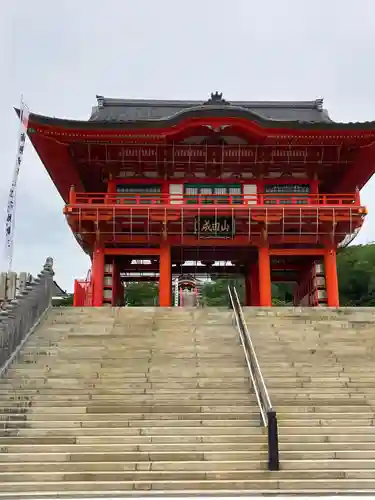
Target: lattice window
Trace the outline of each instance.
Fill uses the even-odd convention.
[[[199,199],[201,203],[210,204],[227,204],[230,200],[228,195],[236,195],[232,199],[232,203],[242,203],[242,185],[237,185],[215,184],[211,185],[203,184],[197,184],[195,185],[185,185],[184,189],[186,196],[195,196],[200,195]],[[198,198],[189,198],[186,203],[198,203]]]
[[[242,186],[230,186],[229,189],[229,193],[232,197],[231,199],[233,204],[241,204],[242,202]]]
[[[116,187],[116,191],[119,193],[132,193],[130,194],[138,193],[142,194],[143,193],[160,193],[161,191],[161,186],[159,185],[134,185],[128,184],[124,185],[119,183]]]
[[[194,196],[198,195],[198,187],[186,187],[185,192],[186,195],[190,196]]]
[[[120,195],[124,195],[125,200],[122,200],[123,203],[130,204],[134,203],[139,200],[139,203],[144,204],[151,204],[160,203],[160,197],[156,195],[161,194],[161,185],[143,185],[121,184],[116,185],[116,190]],[[155,197],[151,196],[155,193]]]
[[[305,195],[310,193],[310,184],[266,184],[264,190],[265,194],[269,194],[273,195],[269,197],[265,196],[264,204],[280,204],[284,205],[291,204],[308,204],[308,196],[302,196],[298,199],[298,195]],[[292,200],[292,196],[288,196],[282,197],[283,194],[293,195],[293,194],[297,195]],[[278,193],[282,196],[277,196]]]

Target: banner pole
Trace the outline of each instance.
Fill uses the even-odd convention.
[[[6,255],[8,262],[8,271],[12,271],[14,244],[15,218],[16,208],[16,196],[17,184],[25,146],[29,115],[29,111],[23,100],[23,96],[21,95],[18,138],[18,146],[16,159],[11,186],[8,198],[6,219],[5,226],[5,233]]]

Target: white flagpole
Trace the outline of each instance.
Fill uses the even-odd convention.
[[[29,114],[29,111],[26,105],[24,104],[22,96],[21,97],[19,128],[18,139],[18,146],[16,160],[11,187],[9,193],[5,226],[6,251],[6,255],[8,262],[8,270],[11,271],[13,258],[14,237],[15,223],[16,201],[16,191],[20,168],[22,161],[26,138]]]

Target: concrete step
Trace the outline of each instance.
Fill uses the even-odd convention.
[[[325,493],[366,491],[372,494],[375,490],[375,479],[331,479],[327,485],[327,478],[317,480],[310,476],[310,479],[283,480],[271,479],[263,479],[231,480],[227,479],[207,480],[185,480],[125,481],[84,481],[76,482],[72,481],[12,483],[5,483],[1,491],[0,496],[8,497],[13,493],[18,499],[21,491],[23,497],[30,496],[36,497],[34,492],[38,491],[38,498],[42,495],[50,497],[68,496],[73,493],[85,497],[92,496],[94,491],[96,496],[107,496],[108,494],[125,495],[139,491],[173,492],[182,495],[186,490],[193,494],[204,493],[209,496],[218,492],[228,493],[240,491],[244,494],[251,494],[255,491],[266,493],[273,493],[278,490],[283,493],[290,494],[297,492],[318,494]]]
[[[180,438],[181,442],[243,442],[259,439],[264,443],[265,432],[248,427],[246,431],[232,432],[228,427],[219,432],[200,432],[195,433],[185,429],[180,428],[178,432],[174,434],[170,432],[156,432],[152,433],[131,428],[125,428],[118,426],[111,428],[101,428],[95,429],[85,426],[81,427],[77,425],[73,427],[27,427],[23,428],[9,426],[4,430],[0,430],[0,439],[22,437],[37,438],[41,437],[53,439],[62,437],[73,438],[78,442],[86,443],[91,441],[107,443],[117,439],[119,443],[152,442],[174,443]],[[372,433],[357,428],[345,429],[338,429],[336,433],[331,433],[324,427],[324,432],[310,433],[308,428],[299,428],[299,432],[283,432],[279,443],[293,443],[298,442],[315,443],[334,442],[370,443],[375,441]]]
[[[259,425],[248,425],[248,423],[241,425],[241,422],[229,424],[225,426],[213,425],[194,425],[193,422],[182,422],[186,425],[169,426],[167,421],[162,425],[136,427],[121,421],[110,421],[110,428],[105,420],[87,421],[78,421],[69,420],[65,422],[49,420],[45,421],[36,420],[31,422],[15,421],[6,421],[6,431],[0,429],[0,436],[5,432],[10,430],[27,429],[30,431],[33,429],[44,429],[45,431],[59,429],[62,433],[64,428],[66,432],[76,430],[82,429],[81,434],[84,434],[84,430],[91,429],[91,433],[96,429],[103,435],[119,434],[130,435],[144,434],[147,435],[169,435],[167,434],[204,435],[237,434],[253,434],[261,431]],[[319,427],[313,428],[312,432],[323,432]],[[284,432],[288,432],[290,428],[283,428]],[[346,427],[341,427],[337,430],[346,430]],[[360,428],[356,427],[356,429],[363,429],[367,431],[366,427]]]
[[[22,438],[30,438],[34,440],[31,444],[39,444],[44,446],[48,444],[64,444],[57,440],[64,438],[69,440],[66,444],[71,444],[72,440],[78,449],[78,445],[89,445],[92,443],[95,445],[121,445],[121,451],[127,443],[129,445],[153,444],[157,445],[164,444],[188,444],[211,443],[215,444],[242,443],[250,444],[265,443],[265,433],[252,434],[246,435],[242,434],[238,434],[190,435],[179,434],[177,435],[149,435],[133,433],[134,434],[125,435],[120,432],[107,435],[103,433],[96,434],[87,430],[75,436],[67,429],[65,435],[63,432],[47,431],[39,429],[35,429],[30,432],[30,430],[19,430],[15,433],[10,433],[6,436],[1,438],[7,448],[10,443],[5,440],[16,440],[14,444],[18,446],[18,439],[21,440],[20,444],[24,444]],[[293,442],[306,439],[306,441],[317,442],[324,442],[325,436],[298,436],[293,438]]]
[[[260,414],[259,409],[254,407],[251,412],[245,412],[241,413],[233,412],[221,413],[195,412],[181,414],[171,413],[151,413],[143,414],[139,413],[119,412],[110,413],[106,412],[100,413],[74,413],[75,406],[71,412],[63,414],[59,413],[59,408],[56,408],[56,413],[49,413],[41,412],[40,408],[36,408],[34,413],[19,412],[9,411],[0,416],[0,421],[8,420],[7,418],[16,420],[27,419],[48,421],[49,420],[61,421],[74,420],[103,420],[108,422],[117,421],[127,422],[129,425],[138,422],[145,422],[147,423],[156,422],[160,424],[165,421],[167,425],[173,425],[173,422],[226,422],[230,422],[235,423],[236,421],[247,422],[255,422],[258,426],[257,418]]]
[[[151,367],[149,370],[144,367],[131,366],[124,369],[122,372],[113,370],[104,371],[100,374],[94,370],[90,371],[76,371],[69,372],[68,367],[66,371],[52,370],[47,369],[35,371],[27,368],[19,369],[13,369],[9,370],[9,377],[17,375],[21,378],[55,378],[68,379],[74,377],[77,381],[90,379],[93,380],[100,378],[107,380],[122,378],[119,376],[122,374],[124,378],[129,377],[139,376],[147,374],[157,377],[165,377],[169,375],[176,378],[185,378],[215,376],[215,377],[222,376],[224,379],[226,374],[230,374],[238,376],[248,377],[248,370],[244,367],[229,367],[218,370],[213,367],[209,367],[199,366],[193,369],[191,368],[177,367],[171,368]],[[183,369],[183,377],[180,375]]]
[[[202,400],[197,403],[190,404],[161,402],[161,404],[148,401],[147,403],[135,404],[129,403],[126,405],[118,405],[117,410],[108,411],[108,406],[99,404],[95,407],[92,406],[89,413],[104,414],[114,413],[135,414],[177,414],[181,415],[193,413],[199,414],[212,413],[231,413],[235,414],[248,413],[258,414],[259,412],[250,401],[243,405],[231,404],[227,403],[226,401],[222,404],[216,401],[212,404],[206,404],[207,400]],[[47,406],[38,405],[38,409],[42,408],[45,413],[55,414],[54,410]],[[57,413],[61,413],[65,410],[60,409],[64,407],[57,407]],[[66,407],[65,413],[69,414],[70,407]],[[88,413],[81,408],[80,414]]]
[[[4,408],[9,408],[8,403],[19,404],[21,409],[37,400],[38,406],[75,407],[86,407],[87,398],[91,401],[98,400],[98,406],[107,405],[113,403],[112,394],[121,394],[121,390],[107,390],[93,388],[95,389],[66,389],[65,394],[59,395],[60,389],[49,389],[37,392],[30,390],[6,391],[7,398],[0,399],[0,405]],[[277,405],[278,415],[285,415],[296,414],[300,418],[310,418],[309,414],[314,413],[323,419],[328,415],[336,417],[361,413],[362,416],[371,416],[375,411],[375,405],[370,405],[367,401],[363,403],[359,401],[349,399],[343,404],[334,406],[329,404],[325,405],[309,404],[298,405],[294,403],[287,405]],[[175,414],[203,413],[209,411],[203,400],[197,405],[172,405],[168,404],[156,405],[145,404],[137,405],[123,404],[128,399],[124,396],[121,406],[122,412],[133,413],[140,415],[147,413],[173,413],[176,407]],[[254,395],[249,394],[249,401],[244,405],[234,405],[226,403],[226,409],[221,409],[223,414],[235,412],[240,413],[260,413]],[[214,412],[220,411],[221,405],[215,404]]]
[[[125,377],[117,383],[117,379],[107,379],[99,378],[93,379],[87,378],[83,379],[65,378],[62,379],[56,378],[23,379],[13,380],[12,383],[0,385],[0,390],[3,391],[22,394],[25,391],[30,391],[35,394],[53,392],[63,394],[68,391],[105,392],[109,394],[123,393],[130,388],[136,387],[140,384],[148,384],[143,387],[157,388],[161,387],[165,380],[165,377],[145,376],[135,376]],[[199,388],[217,388],[217,382],[215,380],[211,383],[206,384],[200,376],[193,378],[182,378],[170,377],[171,388],[183,389],[185,382],[190,380],[193,386]],[[249,388],[249,380],[245,378],[241,387]],[[238,387],[236,383],[231,387],[229,381],[227,389]]]
[[[44,425],[46,427],[52,427],[56,425],[63,427],[64,421],[67,427],[75,427],[79,423],[83,427],[101,428],[105,426],[128,427],[132,427],[141,429],[157,427],[167,427],[171,428],[188,426],[191,427],[220,427],[220,428],[241,426],[260,427],[260,418],[235,419],[219,420],[208,419],[198,420],[182,420],[184,419],[174,420],[128,420],[119,418],[115,419],[107,418],[109,419],[79,418],[75,420],[71,415],[68,419],[53,420],[37,418],[35,420],[32,416],[27,419],[25,427],[39,428]],[[12,425],[17,428],[17,423],[21,423],[20,428],[24,422],[11,416],[6,422],[9,429]],[[369,424],[361,422],[357,424],[358,428]],[[308,422],[305,427],[310,425]],[[320,424],[310,424],[312,425],[318,425]]]
[[[63,415],[58,415],[58,411],[52,414],[41,412],[40,407],[32,412],[24,413],[7,413],[0,416],[0,422],[6,422],[17,427],[17,423],[27,426],[40,427],[42,424],[46,426],[62,425],[65,421],[67,427],[74,426],[79,422],[82,426],[101,427],[104,425],[112,425],[128,427],[137,427],[141,428],[165,426],[173,427],[196,426],[225,427],[238,425],[256,427],[260,426],[260,418],[257,413],[249,414],[239,417],[236,413],[230,418],[187,418],[167,419],[162,417],[158,419],[153,418],[129,419],[126,413],[103,413],[99,414],[81,413],[66,413]],[[345,427],[343,428],[353,427],[360,429],[363,427],[374,427],[374,417],[366,418],[353,418],[349,419],[341,418],[334,418],[296,419],[279,416],[278,420],[280,429],[293,427],[297,428],[314,427]]]
[[[29,474],[35,472],[40,473],[41,469],[48,475],[59,473],[89,472],[93,473],[108,472],[113,472],[122,473],[126,471],[133,472],[133,477],[139,472],[180,472],[186,471],[191,472],[195,471],[204,473],[207,471],[229,471],[233,470],[242,471],[267,470],[267,462],[256,461],[210,462],[195,461],[183,462],[110,462],[40,462],[0,463],[0,473],[5,473],[18,472],[21,465],[23,473]],[[364,468],[370,468],[371,462],[362,461]],[[350,469],[354,469],[357,462],[348,462]],[[321,462],[322,467],[326,462]]]
[[[180,467],[183,468],[183,462],[196,461],[202,461],[202,467],[204,467],[204,462],[215,461],[267,461],[267,451],[261,448],[253,451],[232,451],[228,452],[220,451],[160,451],[156,450],[141,452],[143,451],[102,451],[96,452],[90,451],[86,452],[82,451],[70,452],[71,451],[47,452],[8,452],[0,455],[0,463],[7,462],[15,463],[32,462],[75,462],[79,463],[84,462],[146,462],[149,464],[156,461],[167,462],[173,461],[180,463]],[[310,461],[317,460],[321,461],[328,460],[336,461],[343,460],[349,460],[353,461],[360,460],[373,461],[375,457],[375,450],[349,450],[333,451],[329,450],[321,451],[315,451],[311,450],[303,451],[289,451],[283,450],[283,460],[301,461],[306,460]]]
[[[199,395],[189,397],[189,396],[178,398],[169,398],[165,395],[159,395],[135,396],[127,398],[123,398],[123,401],[118,401],[109,407],[103,401],[97,400],[84,407],[76,406],[73,408],[85,408],[79,411],[85,413],[123,413],[127,411],[133,414],[135,408],[141,408],[142,406],[153,405],[157,407],[167,406],[169,401],[171,408],[170,412],[175,412],[179,405],[183,412],[193,408],[199,411],[198,407],[205,407],[205,411],[212,411],[208,409],[215,407],[217,411],[223,412],[226,407],[231,409],[227,411],[236,411],[236,406],[243,408],[247,406],[253,406],[252,399],[250,402],[246,396],[233,398],[221,398],[212,396],[209,398],[200,398]],[[60,412],[69,413],[69,409],[64,405],[60,406],[56,405],[51,405],[47,403],[46,405],[38,404],[34,406],[20,404],[18,408],[23,408],[23,412],[34,413],[40,409],[41,412]],[[121,405],[122,402],[128,398],[127,405]],[[7,404],[7,409],[11,406]],[[13,407],[17,409],[17,405]]]
[[[46,384],[42,386],[33,388],[27,385],[24,388],[12,387],[8,384],[4,386],[0,385],[0,400],[10,397],[13,398],[41,397],[46,398],[67,399],[84,398],[92,395],[103,396],[102,397],[115,395],[120,396],[128,393],[129,390],[175,390],[198,389],[205,393],[210,390],[217,391],[221,389],[228,393],[230,389],[234,392],[245,391],[249,391],[250,383],[247,379],[240,382],[201,382],[198,380],[175,382],[172,380],[169,382],[129,382],[113,387],[104,387],[99,383],[90,390],[83,387],[72,388],[62,387],[53,388]]]
[[[267,444],[264,436],[259,436],[253,440],[245,439],[241,441],[228,438],[218,442],[209,442],[208,440],[196,442],[189,442],[185,439],[180,442],[165,442],[159,443],[152,440],[148,442],[134,439],[132,443],[125,442],[125,438],[115,441],[116,436],[108,439],[104,437],[70,438],[50,438],[27,438],[8,438],[0,443],[0,448],[4,454],[3,461],[10,459],[7,455],[21,459],[24,454],[37,454],[42,456],[50,454],[66,454],[72,450],[72,444],[75,453],[106,453],[117,454],[135,452],[166,452],[203,453],[214,452],[218,453],[227,452],[229,447],[232,453],[243,452],[267,452]],[[283,442],[280,446],[283,462],[288,459],[287,453],[291,452],[298,453],[304,453],[308,461],[308,453],[319,452],[329,452],[330,455],[348,451],[354,455],[355,460],[361,460],[369,457],[361,457],[361,453],[374,452],[374,441],[348,442],[312,442],[308,440],[302,441],[302,437],[298,436],[295,441]]]
[[[163,374],[158,374],[144,373],[132,375],[124,372],[121,377],[101,379],[97,377],[88,381],[88,383],[95,383],[95,387],[100,387],[100,384],[106,384],[105,390],[115,390],[125,388],[130,384],[139,383],[163,384],[169,381],[172,384],[183,384],[187,382],[194,382],[200,385],[221,383],[227,381],[228,383],[235,382],[249,382],[249,374],[245,377],[228,375],[224,377],[216,376],[209,377],[205,376],[197,376],[193,377],[182,374],[178,376],[167,376]],[[7,385],[16,384],[22,383],[30,389],[34,383],[47,388],[49,384],[62,382],[59,378],[50,378],[41,377],[37,378],[17,377],[10,378],[8,374],[8,378],[0,380],[0,388],[5,389]],[[71,377],[65,377],[62,381],[68,384],[78,379]],[[109,383],[116,383],[116,386],[110,386]],[[63,386],[61,389],[69,389]]]
[[[118,473],[133,472],[133,478],[140,472],[195,472],[242,471],[247,472],[251,476],[256,472],[267,470],[267,461],[213,461],[209,462],[199,461],[180,462],[176,461],[168,462],[82,462],[28,462],[0,463],[0,474],[19,473],[18,478],[15,474],[14,479],[21,480],[19,469],[22,464],[22,473],[28,476],[33,475],[32,480],[39,479],[41,474],[46,473],[47,480],[51,480],[52,475],[64,473],[74,473],[78,474],[83,472],[96,473],[102,472],[106,473],[113,472]],[[342,476],[366,476],[370,477],[375,475],[372,460],[336,460],[332,461],[322,460],[315,461],[307,460],[285,460],[282,473],[272,474],[284,479],[296,472],[299,478],[301,473],[305,471],[313,474],[321,472],[341,471]]]
[[[176,351],[172,351],[161,353],[156,356],[149,352],[141,353],[128,350],[121,359],[110,358],[106,352],[98,353],[96,356],[94,352],[90,355],[86,352],[86,357],[79,357],[75,352],[75,356],[67,354],[63,355],[58,351],[47,354],[24,353],[19,359],[20,362],[38,368],[42,367],[49,364],[53,361],[53,366],[65,366],[68,361],[75,367],[84,366],[95,366],[96,368],[109,367],[123,368],[124,360],[132,360],[139,359],[141,363],[145,360],[151,361],[156,364],[173,362],[178,363],[195,361],[218,364],[225,358],[230,362],[239,362],[243,365],[243,352],[234,352],[229,350],[226,352],[217,352],[207,349],[192,350]],[[104,362],[102,355],[106,356]],[[108,353],[112,356],[114,354]]]
[[[33,414],[39,411],[45,413],[73,413],[127,413],[132,412],[132,407],[142,406],[146,406],[154,401],[161,401],[160,404],[154,403],[158,406],[166,405],[170,402],[171,408],[167,413],[173,412],[173,408],[185,406],[185,413],[188,407],[194,406],[202,406],[202,403],[217,407],[223,407],[227,406],[231,408],[231,412],[236,409],[236,403],[240,409],[237,412],[242,413],[241,408],[248,407],[252,413],[259,413],[259,409],[253,398],[246,398],[246,393],[241,398],[237,393],[236,397],[231,398],[220,398],[211,394],[206,399],[204,394],[201,393],[194,396],[194,402],[190,404],[191,399],[186,397],[179,399],[175,397],[167,398],[159,398],[154,394],[147,394],[148,398],[144,398],[146,403],[139,404],[130,394],[128,398],[124,394],[120,397],[114,398],[110,396],[104,397],[94,395],[89,398],[63,400],[51,398],[35,397],[6,401],[0,401],[0,415],[23,413]],[[225,413],[225,408],[222,408],[222,412]],[[126,400],[128,405],[123,404]],[[242,401],[241,405],[237,404]]]
[[[70,482],[84,482],[88,483],[92,482],[133,481],[149,481],[153,483],[156,481],[213,481],[217,480],[221,481],[264,480],[265,474],[264,470],[230,470],[228,471],[219,469],[206,471],[192,470],[158,470],[102,471],[66,472],[25,472],[21,473],[13,472],[9,473],[5,472],[0,474],[0,484],[15,483],[38,483],[42,481],[46,483],[54,482],[60,482],[68,487]],[[375,471],[339,470],[316,470],[310,471],[295,470],[287,471],[283,471],[282,478],[283,481],[292,480],[315,480],[364,479],[371,480],[375,483]],[[275,474],[275,479],[280,479],[281,474]]]
[[[234,434],[251,435],[255,433],[262,432],[262,428],[255,425],[243,425],[239,422],[234,425],[221,426],[217,425],[200,425],[168,426],[167,420],[164,426],[145,426],[139,427],[127,426],[126,423],[119,421],[110,421],[111,428],[107,427],[105,421],[67,421],[63,427],[61,421],[54,421],[35,421],[31,422],[13,421],[6,422],[6,430],[0,430],[0,436],[7,436],[9,432],[20,430],[27,431],[27,435],[35,435],[37,430],[45,430],[44,435],[48,434],[55,435],[64,435],[64,428],[67,436],[71,431],[72,435],[109,435],[138,435],[140,434],[152,436],[161,435],[195,435],[200,436]],[[329,436],[336,434],[340,435],[361,434],[364,440],[373,439],[370,437],[374,430],[372,426],[353,427],[339,426],[327,426],[308,427],[308,426],[290,427],[280,426],[279,434],[283,440],[285,435],[295,435],[308,433]]]
[[[153,387],[147,388],[135,388],[124,389],[120,394],[98,394],[93,391],[89,394],[74,396],[70,396],[70,400],[81,401],[81,405],[94,404],[105,404],[110,407],[112,402],[115,406],[122,403],[126,400],[142,397],[148,397],[152,398],[161,397],[170,397],[170,400],[174,400],[181,395],[181,388],[157,388]],[[225,400],[233,398],[235,401],[244,398],[254,400],[255,405],[255,399],[250,393],[250,387],[237,389],[231,388],[221,390],[213,388],[190,387],[188,388],[183,388],[183,398],[207,399],[209,400],[218,399]],[[44,401],[65,403],[68,399],[67,395],[58,396],[52,395],[36,394],[27,400],[38,402]],[[7,402],[4,397],[0,402],[6,404]],[[8,399],[9,403],[13,400]]]

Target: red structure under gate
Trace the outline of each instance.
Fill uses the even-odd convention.
[[[375,167],[375,123],[335,123],[329,118],[321,100],[308,102],[229,102],[216,92],[206,102],[109,99],[99,96],[89,121],[66,120],[31,114],[27,133],[66,204],[64,211],[69,225],[82,248],[92,258],[92,270],[87,279],[75,282],[75,305],[122,305],[124,298],[124,282],[148,276],[159,281],[159,306],[172,306],[172,273],[180,274],[179,265],[199,260],[206,274],[242,274],[246,279],[246,305],[271,306],[271,282],[289,281],[295,283],[295,305],[339,305],[336,260],[336,249],[356,234],[362,225],[367,210],[360,202],[360,190],[373,174]],[[232,262],[230,267],[213,264],[221,261]]]

